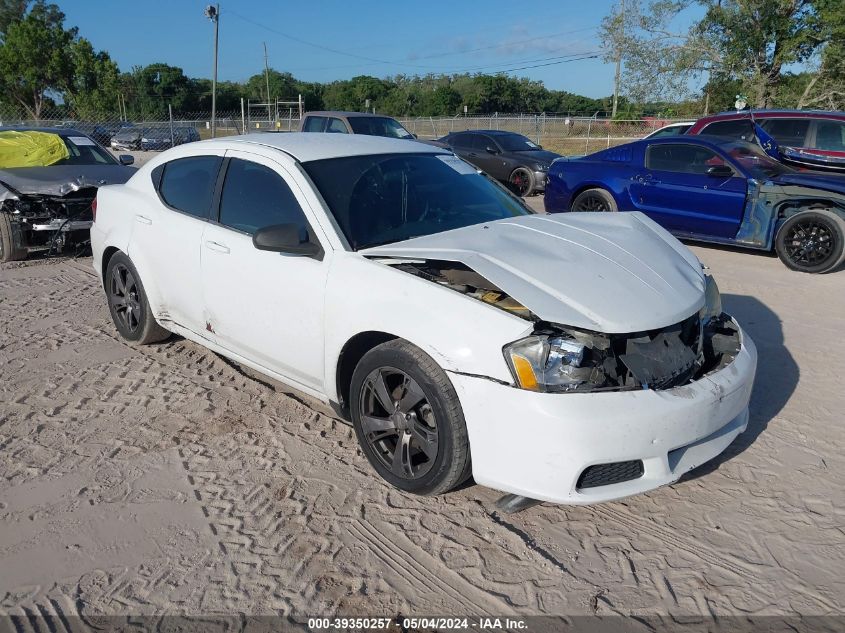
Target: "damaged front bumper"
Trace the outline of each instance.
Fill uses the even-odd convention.
[[[586,504],[609,501],[640,493],[677,481],[684,473],[716,457],[748,426],[748,407],[756,368],[757,352],[750,338],[732,321],[738,330],[739,350],[730,362],[689,383],[671,388],[579,393],[538,393],[516,388],[480,377],[449,373],[460,398],[468,429],[475,480],[482,485],[535,499],[568,504]]]

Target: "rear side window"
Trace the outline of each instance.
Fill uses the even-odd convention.
[[[162,200],[170,207],[196,217],[204,219],[208,218],[218,172],[222,161],[221,157],[215,156],[197,156],[188,158],[178,159],[165,164],[158,188]]]
[[[451,137],[450,141],[453,146],[457,148],[470,149],[473,145],[473,140],[478,136],[473,134],[458,134]]]
[[[831,151],[845,151],[845,122],[828,120],[823,121],[819,120],[816,124],[816,139],[814,145],[815,149]]]
[[[737,120],[718,121],[705,126],[700,134],[714,135],[735,140],[743,140],[752,141],[754,138],[754,130],[752,125],[750,119],[739,119]]]
[[[649,145],[646,156],[646,168],[654,170],[704,175],[710,167],[726,164],[725,160],[713,151],[701,146],[685,144],[674,144],[665,143]]]
[[[231,159],[227,169],[221,198],[219,222],[223,225],[250,234],[264,227],[282,224],[295,224],[302,229],[308,229],[308,223],[301,208],[289,186],[279,174],[265,166],[241,159]]]
[[[325,126],[326,118],[317,116],[306,117],[302,130],[304,132],[322,132]]]
[[[791,119],[779,119],[766,119],[760,122],[761,127],[781,145],[802,147],[806,145],[806,138],[810,123],[810,119],[805,118]]]
[[[343,121],[337,118],[332,117],[328,119],[328,126],[325,132],[334,133],[348,133],[346,126]]]

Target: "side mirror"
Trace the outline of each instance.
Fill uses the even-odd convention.
[[[732,168],[727,165],[715,165],[708,168],[706,172],[708,176],[720,178],[729,178],[733,176],[733,172]]]
[[[134,156],[127,154],[119,155],[118,159],[121,165],[128,166],[134,164],[135,161]]]
[[[323,251],[320,245],[311,241],[307,230],[295,224],[280,224],[262,228],[256,231],[253,236],[253,244],[256,249],[260,250],[306,256],[321,259]]]
[[[487,152],[491,154],[497,154],[499,153],[498,149],[492,146],[487,146],[486,149]]]

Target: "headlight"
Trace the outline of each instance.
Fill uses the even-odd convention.
[[[713,318],[720,316],[723,312],[720,292],[716,282],[712,275],[705,273],[705,305],[702,309],[701,314],[701,321],[705,324]]]
[[[576,389],[589,380],[593,373],[593,367],[580,367],[584,359],[586,346],[571,338],[555,335],[533,335],[504,347],[505,357],[518,387],[528,390],[545,392],[568,391]]]

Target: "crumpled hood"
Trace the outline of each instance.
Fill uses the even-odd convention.
[[[15,197],[16,193],[61,196],[85,187],[97,187],[108,184],[123,184],[135,173],[136,169],[118,164],[109,165],[56,165],[44,167],[31,167],[0,170],[0,189],[8,189],[0,194],[0,199]]]
[[[800,186],[818,189],[838,193],[845,194],[845,175],[835,174],[825,174],[803,173],[796,173],[783,174],[773,179],[776,184],[788,186]]]
[[[699,261],[690,251],[667,232],[641,213],[573,214],[563,215],[532,215],[486,223],[359,251],[362,255],[455,261],[464,263],[518,301],[544,321],[607,333],[629,333],[661,328],[681,321],[704,306],[704,275]]]

